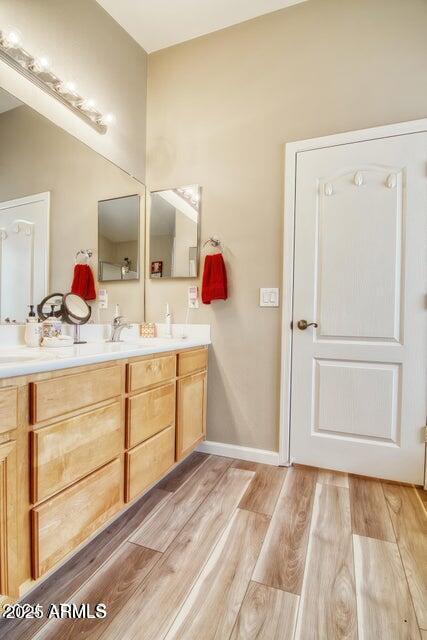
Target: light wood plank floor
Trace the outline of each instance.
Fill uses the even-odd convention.
[[[427,638],[427,534],[426,493],[419,489],[324,470],[301,467],[286,469],[195,453],[27,597],[26,602],[42,604],[47,609],[49,603],[106,603],[107,619],[0,621],[1,640],[55,639],[116,640],[351,640],[423,640]]]

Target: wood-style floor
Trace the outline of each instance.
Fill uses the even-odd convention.
[[[286,469],[195,453],[25,599],[46,606],[51,602],[106,603],[108,613],[106,619],[1,621],[0,636],[3,640],[55,639],[228,640],[316,640],[394,640],[427,638],[427,521],[424,491],[410,487],[304,467]]]

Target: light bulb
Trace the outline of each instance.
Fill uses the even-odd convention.
[[[15,47],[19,45],[21,41],[21,36],[19,32],[15,30],[12,30],[7,33],[7,40],[10,45],[11,46]]]
[[[49,58],[46,56],[42,56],[34,60],[34,67],[36,71],[41,72],[45,72],[49,70],[50,64]]]
[[[69,81],[64,84],[65,88],[68,92],[75,93],[77,89],[77,86],[75,82],[73,81]]]
[[[77,103],[77,106],[84,111],[92,111],[90,112],[96,111],[96,104],[95,100],[90,98],[90,99],[84,98],[86,99],[83,99]]]
[[[104,124],[112,124],[114,123],[116,119],[114,115],[115,114],[110,113],[103,117]]]

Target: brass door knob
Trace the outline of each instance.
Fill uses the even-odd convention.
[[[305,319],[302,319],[298,321],[297,325],[300,330],[305,330],[309,327],[312,326],[316,328],[318,327],[318,324],[316,322],[312,322],[308,323]]]

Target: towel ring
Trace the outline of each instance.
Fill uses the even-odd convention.
[[[223,247],[221,241],[215,236],[211,236],[209,239],[204,242],[203,247],[209,245],[215,248],[219,248],[222,254],[223,252]]]
[[[75,258],[75,262],[78,263],[78,259],[80,255],[84,256],[85,260],[85,264],[86,263],[91,259],[93,255],[93,251],[90,249],[81,249],[76,252]]]

